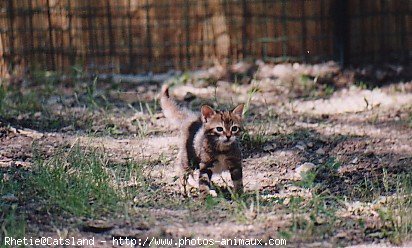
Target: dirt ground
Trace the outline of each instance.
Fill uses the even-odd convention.
[[[24,216],[24,236],[78,237],[109,241],[98,247],[118,247],[109,242],[113,238],[125,237],[145,240],[149,238],[206,238],[210,239],[239,238],[258,238],[267,243],[271,239],[285,239],[287,247],[335,247],[340,246],[371,247],[399,245],[411,248],[412,218],[412,202],[411,191],[399,191],[399,178],[404,176],[409,180],[412,174],[412,82],[406,73],[411,67],[366,68],[343,70],[333,63],[316,65],[285,64],[281,65],[260,64],[256,67],[246,64],[238,64],[226,71],[219,67],[174,77],[165,82],[174,84],[170,92],[183,105],[195,111],[205,102],[225,109],[240,103],[246,103],[247,109],[245,116],[246,133],[242,139],[244,178],[246,198],[236,199],[227,192],[231,185],[229,173],[213,178],[219,196],[202,202],[195,197],[185,199],[179,192],[175,162],[179,132],[170,127],[161,112],[155,99],[161,83],[135,82],[85,79],[56,79],[50,83],[39,84],[37,79],[29,78],[10,84],[4,98],[6,108],[2,110],[0,133],[0,172],[3,177],[2,183],[13,181],[24,185],[35,165],[35,157],[39,155],[46,161],[62,150],[66,152],[77,144],[86,150],[92,147],[102,150],[109,163],[123,164],[130,160],[142,165],[141,173],[150,188],[140,188],[134,184],[134,196],[124,209],[92,216],[83,216],[42,206],[43,198],[21,192],[1,191],[3,208],[15,207],[17,216]],[[26,99],[33,92],[38,95],[31,100]],[[3,235],[7,236],[7,225],[3,224]],[[0,219],[4,224],[7,216],[3,214]],[[395,202],[391,199],[400,197],[404,200]],[[216,244],[208,247],[226,246]]]

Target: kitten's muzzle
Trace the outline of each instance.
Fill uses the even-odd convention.
[[[232,143],[235,139],[235,137],[233,136],[225,136],[226,138],[225,140],[222,136],[223,139],[222,140],[221,138],[222,142],[227,144]]]

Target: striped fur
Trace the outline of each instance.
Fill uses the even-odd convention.
[[[242,120],[243,104],[239,105],[231,111],[216,111],[206,105],[202,106],[200,116],[186,109],[179,108],[169,94],[168,86],[164,84],[160,97],[160,102],[164,115],[170,122],[179,127],[181,134],[181,141],[179,149],[178,162],[182,170],[181,175],[181,182],[184,195],[187,195],[187,184],[188,178],[194,169],[199,169],[199,189],[202,197],[206,196],[210,191],[210,187],[212,175],[220,173],[223,171],[229,171],[233,182],[235,192],[239,193],[243,192],[242,171],[242,156],[238,139],[242,131]]]

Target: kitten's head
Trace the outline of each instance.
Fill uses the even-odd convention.
[[[242,117],[244,104],[237,105],[237,107],[230,111],[215,111],[210,107],[206,105],[202,106],[201,111],[201,117],[206,135],[222,145],[229,145],[233,143],[237,138],[240,134],[242,129]]]

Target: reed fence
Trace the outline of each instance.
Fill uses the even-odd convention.
[[[412,1],[406,0],[190,0],[0,0],[0,76],[25,73],[29,70],[45,70],[69,72],[75,68],[95,72],[134,73],[163,72],[171,69],[180,70],[194,69],[218,63],[224,64],[246,59],[262,59],[266,61],[279,62],[285,61],[318,62],[334,59],[346,64],[396,62],[409,62],[412,56]]]

